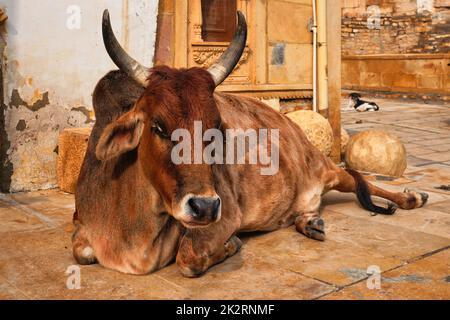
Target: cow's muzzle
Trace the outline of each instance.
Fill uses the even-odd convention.
[[[205,196],[192,195],[188,195],[183,199],[184,204],[183,207],[184,211],[181,217],[179,217],[181,221],[186,227],[191,228],[203,227],[220,220],[221,214],[221,201],[220,197],[216,195],[211,197]]]

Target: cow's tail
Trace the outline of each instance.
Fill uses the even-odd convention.
[[[370,183],[357,171],[350,169],[344,169],[340,168],[336,171],[337,177],[337,184],[332,188],[342,192],[354,192],[363,208],[372,212],[382,214],[392,214],[396,211],[397,206],[403,209],[411,209],[421,207],[427,202],[428,196],[426,193],[406,189],[402,192],[392,192],[378,187]],[[386,208],[375,205],[372,201],[371,196],[376,196],[387,199],[391,201]]]
[[[354,182],[354,191],[352,190],[356,195],[361,206],[365,209],[372,212],[380,214],[391,215],[395,213],[397,207],[394,203],[390,202],[386,208],[377,205],[372,202],[370,189],[374,187],[368,183],[360,173],[354,170],[350,169],[345,169],[345,173],[346,172],[353,178]]]

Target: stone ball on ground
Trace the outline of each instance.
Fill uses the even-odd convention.
[[[331,155],[331,151],[333,142],[333,133],[332,128],[327,119],[318,113],[310,110],[301,110],[285,114],[298,125],[299,125],[307,137],[309,141],[323,153],[327,156]]]
[[[348,166],[353,169],[363,171],[390,176],[400,177],[404,172],[407,166],[406,150],[401,141],[393,135],[387,132],[379,130],[370,130],[361,132],[350,138],[345,155],[345,160]]]

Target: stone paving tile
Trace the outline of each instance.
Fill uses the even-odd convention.
[[[74,195],[64,192],[57,190],[41,190],[43,191],[38,191],[23,193],[25,192],[10,194],[9,197],[22,204],[29,206],[29,207],[44,213],[49,212],[53,213],[56,211],[62,211],[65,213],[73,213],[75,208],[74,201]]]
[[[424,139],[422,140],[418,140],[414,143],[421,145],[429,147],[432,146],[446,144],[450,144],[450,139]]]
[[[443,172],[444,172],[450,169],[450,165],[446,162],[433,162],[435,163],[428,164],[424,166],[420,167],[423,168],[434,168],[439,170],[443,170]]]
[[[321,299],[384,299],[388,300],[399,299],[439,299],[450,300],[450,249],[448,249],[424,258],[401,267],[381,274],[380,288],[378,289],[370,285],[371,289],[368,288],[368,284],[374,284],[374,280],[368,281],[362,281],[354,285],[345,288],[337,292],[327,295]]]
[[[31,298],[24,293],[24,292],[17,288],[9,284],[6,279],[0,276],[0,300],[10,300],[14,299],[15,300],[24,300],[29,299]]]
[[[0,200],[0,232],[13,231],[21,231],[30,230],[41,229],[46,227],[46,225],[36,217],[28,214],[25,212],[17,208],[11,208],[7,202]]]
[[[73,221],[72,218],[75,208],[74,199],[74,195],[57,190],[47,190],[45,191],[38,191],[26,193],[17,193],[8,195],[9,198],[21,205],[26,207],[31,211],[42,214],[49,218],[52,225],[58,225]]]
[[[444,181],[450,182],[450,167],[437,164],[438,165],[432,165],[425,167],[417,167],[415,168],[411,166],[407,168],[404,175],[410,178],[415,179],[419,182],[431,181],[435,178],[440,181]]]
[[[337,286],[347,285],[357,281],[347,274],[355,269],[365,269],[370,265],[375,263],[385,270],[398,266],[402,263],[400,259],[389,257],[382,253],[369,249],[362,249],[350,244],[334,239],[334,234],[338,227],[334,223],[333,219],[327,218],[325,221],[326,225],[327,239],[323,242],[309,239],[297,232],[294,228],[284,229],[256,237],[252,237],[245,243],[246,249],[249,254],[260,258],[271,263],[280,265],[290,270],[327,283]]]
[[[182,299],[187,298],[180,288],[164,281],[154,274],[142,276],[127,275],[104,268],[98,265],[80,266],[81,283],[81,289],[69,290],[66,285],[68,276],[65,272],[69,266],[76,265],[71,249],[70,233],[54,230],[26,233],[19,234],[6,233],[2,234],[0,245],[2,252],[0,256],[0,277],[5,279],[7,290],[5,294],[13,294],[19,292],[18,297],[45,299],[140,299]]]
[[[140,276],[128,275],[106,269],[98,265],[80,266],[80,289],[71,289],[67,288],[67,282],[71,283],[67,271],[69,266],[74,265],[72,259],[63,255],[56,257],[38,256],[30,258],[21,257],[12,259],[9,263],[0,266],[0,275],[16,287],[29,298],[36,299],[183,299],[187,298],[179,288],[153,274]]]
[[[442,162],[450,161],[450,153],[436,152],[427,154],[421,156],[421,158],[428,160]]]
[[[333,286],[327,284],[305,276],[287,269],[285,265],[280,261],[269,262],[262,259],[249,253],[249,246],[245,245],[240,253],[228,259],[224,262],[210,269],[206,274],[201,277],[193,279],[186,278],[181,275],[175,265],[170,266],[157,272],[158,275],[170,282],[182,287],[186,296],[192,299],[313,299],[336,290]]]
[[[417,156],[421,157],[419,156],[432,153],[436,152],[433,150],[430,148],[429,148],[415,144],[409,143],[411,144],[405,144],[405,147],[408,155],[413,155],[417,157]]]
[[[448,201],[439,202],[434,204],[432,204],[426,207],[428,209],[441,212],[444,213],[450,214],[450,200],[446,200]],[[449,196],[450,198],[450,194],[449,192]]]
[[[335,212],[358,218],[363,218],[369,221],[386,224],[434,235],[446,238],[450,240],[450,215],[440,210],[442,202],[435,203],[433,208],[433,204],[411,210],[406,210],[398,209],[394,215],[383,215],[371,216],[365,209],[352,205],[350,201],[356,202],[356,196],[352,194],[346,194],[343,201],[342,194],[333,191],[324,196],[323,203],[324,210]],[[386,200],[379,200],[374,202],[386,206]]]
[[[66,256],[72,259],[71,242],[71,237],[72,233],[63,230],[55,229],[47,229],[30,232],[23,232],[19,233],[15,232],[6,232],[0,234],[0,246],[1,250],[0,255],[0,263],[8,263],[9,259],[23,257],[46,256],[50,253],[60,256]],[[75,263],[74,259],[71,263]]]
[[[409,170],[405,172],[404,176],[409,179],[417,181],[408,185],[408,187],[416,187],[428,192],[432,192],[450,196],[450,192],[448,191],[436,189],[436,187],[443,185],[450,185],[450,167],[448,166],[437,164],[430,164],[425,166],[416,168],[415,170]]]
[[[414,180],[403,177],[396,178],[392,177],[385,176],[379,175],[367,174],[369,175],[365,175],[366,180],[370,181],[372,183],[381,183],[386,184],[390,186],[406,186],[407,184],[417,182]]]
[[[424,159],[420,157],[417,157],[412,155],[408,155],[407,158],[407,164],[410,165],[417,166],[421,166],[433,163],[433,161],[432,160]]]
[[[324,217],[329,221],[331,232],[329,239],[345,243],[354,247],[377,252],[385,257],[390,257],[404,261],[437,249],[450,245],[450,239],[405,228],[398,225],[389,225],[383,221],[377,221],[363,217],[356,217],[331,211],[327,211],[328,215]]]
[[[450,143],[448,144],[443,144],[435,145],[428,147],[428,149],[439,152],[446,152],[450,151]]]
[[[422,123],[410,124],[405,124],[401,120],[392,125],[398,128],[404,132],[408,132],[412,134],[412,135],[416,134],[415,137],[419,137],[423,140],[431,140],[436,138],[443,139],[448,139],[448,133],[450,130],[444,127],[440,127],[435,125],[431,125],[428,122],[425,126],[422,121]]]
[[[248,238],[247,244],[250,253],[272,263],[279,263],[289,269],[325,282],[337,285],[346,285],[356,280],[347,274],[355,269],[366,268],[373,264],[379,265],[384,270],[397,266],[410,259],[428,252],[442,248],[450,244],[450,239],[383,223],[370,219],[363,218],[366,213],[360,218],[326,210],[323,214],[326,227],[327,239],[323,242],[314,241],[296,233],[293,228],[282,230],[257,237]],[[350,210],[355,208],[355,204],[349,204]]]

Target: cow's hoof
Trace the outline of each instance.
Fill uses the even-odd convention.
[[[242,246],[242,241],[236,236],[232,236],[225,244],[225,249],[227,253],[227,256],[231,256],[235,254],[239,251]]]
[[[195,278],[201,276],[204,272],[205,271],[198,270],[194,268],[184,267],[179,266],[179,269],[182,275],[185,277],[191,278]]]
[[[304,234],[308,237],[316,240],[323,241],[325,240],[325,227],[323,219],[319,218],[314,218],[310,220],[309,220],[306,225],[305,227]]]
[[[80,246],[75,246],[74,248],[73,255],[78,264],[83,265],[88,265],[97,263],[97,260],[95,256],[93,248],[89,246],[84,247]]]
[[[190,264],[183,263],[177,258],[176,262],[179,270],[181,274],[185,277],[191,278],[195,278],[200,276],[205,272],[207,268],[202,268],[202,264],[188,263]]]
[[[404,191],[404,193],[406,193],[413,197],[412,199],[416,200],[415,201],[415,203],[413,207],[407,209],[419,208],[423,206],[427,203],[429,196],[427,193],[411,190],[407,188],[405,188]]]
[[[423,192],[419,192],[419,193],[421,197],[422,202],[420,206],[424,206],[427,203],[429,196],[428,194]]]

